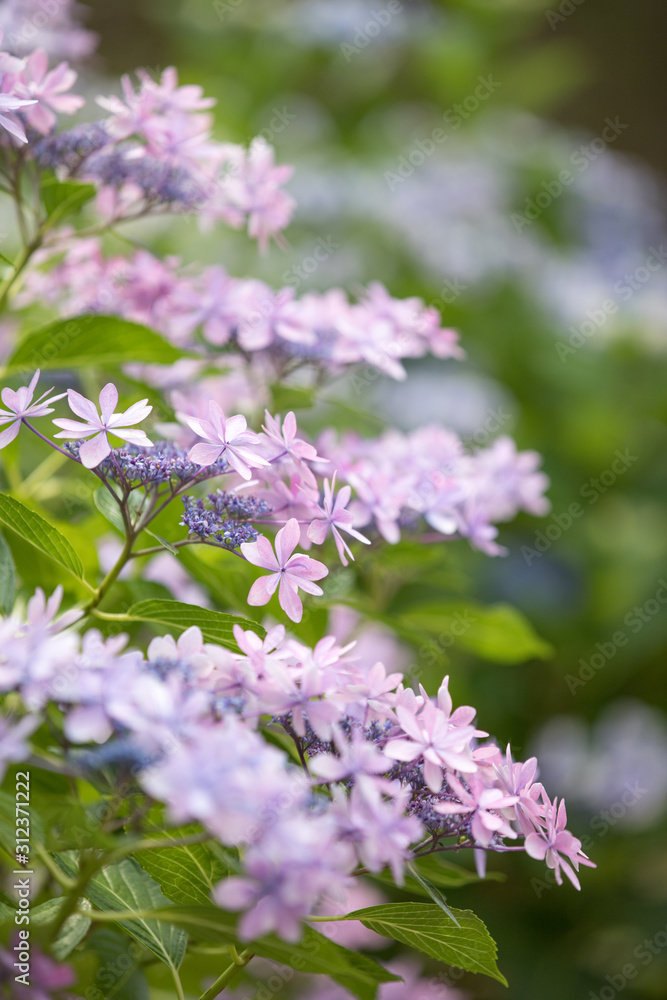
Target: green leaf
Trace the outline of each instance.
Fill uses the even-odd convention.
[[[439,640],[445,649],[453,644],[467,649],[485,659],[505,663],[520,663],[532,658],[547,658],[553,654],[553,648],[539,637],[525,617],[516,609],[506,603],[486,606],[480,604],[443,602],[436,604],[424,605],[408,610],[400,616],[400,622],[409,628],[423,630],[431,635],[437,649]]]
[[[96,929],[90,936],[87,943],[99,959],[100,965],[93,980],[93,987],[85,992],[92,1000],[116,1000],[149,1000],[149,987],[143,971],[140,967],[141,951],[135,944],[109,927]]]
[[[368,928],[392,940],[398,941],[418,950],[443,963],[472,972],[483,973],[507,986],[507,982],[496,966],[497,947],[483,922],[469,910],[453,910],[460,927],[456,926],[439,907],[433,904],[405,903],[389,903],[352,912],[345,916],[344,920],[359,920]]]
[[[53,175],[46,175],[41,182],[40,188],[43,204],[52,223],[76,211],[96,195],[96,187],[92,184],[69,181],[60,181]]]
[[[11,612],[14,604],[16,588],[16,571],[14,562],[11,551],[2,533],[0,533],[0,614],[8,616]]]
[[[314,402],[314,389],[295,386],[288,386],[281,383],[277,383],[270,386],[271,400],[271,412],[275,413],[279,412],[283,414],[292,410],[307,409],[312,407]]]
[[[160,544],[165,549],[173,555],[178,556],[179,551],[172,543],[165,539],[160,535],[155,533],[151,530],[145,529],[146,533]]]
[[[413,877],[418,882],[428,895],[447,915],[454,923],[458,928],[460,926],[450,907],[447,904],[444,896],[433,883],[432,883],[423,875],[419,871],[415,864],[407,864],[408,870]]]
[[[177,904],[211,904],[210,895],[213,886],[228,874],[228,869],[210,850],[205,844],[193,844],[139,852],[138,859],[142,867],[159,884],[165,896]],[[176,829],[160,830],[160,839],[181,837],[199,831],[195,824]]]
[[[16,833],[16,802],[14,796],[4,792],[0,792],[0,845],[14,862],[17,856],[16,847],[17,842]],[[44,831],[41,819],[37,813],[33,801],[33,789],[31,783],[30,822],[30,843],[44,843]],[[21,765],[17,765],[13,772],[10,768],[7,786],[12,787],[14,775]],[[20,868],[21,864],[14,866]]]
[[[8,364],[7,372],[30,372],[37,368],[46,370],[87,368],[92,366],[105,367],[127,363],[130,359],[134,362],[170,364],[187,354],[171,344],[160,335],[144,326],[113,316],[91,315],[57,321],[30,333],[20,342]]]
[[[251,629],[264,638],[266,632],[260,625],[242,617],[201,608],[197,606],[170,600],[147,600],[138,603],[129,608],[127,614],[131,620],[152,622],[179,634],[193,625],[199,626],[206,642],[217,643],[233,650],[237,649],[232,630],[234,625],[238,624],[244,629]]]
[[[378,985],[383,982],[395,981],[399,979],[370,958],[342,947],[307,926],[300,941],[296,943],[285,942],[272,935],[266,936],[253,941],[250,946],[255,954],[290,966],[298,971],[329,976],[361,1000],[374,1000]],[[218,944],[237,943],[236,920],[234,915],[216,907],[174,906],[158,912],[160,919],[172,921],[187,929],[195,939],[214,942]]]
[[[95,506],[104,517],[123,535],[125,535],[125,527],[120,509],[118,503],[113,499],[106,487],[101,487],[94,491],[93,498]]]
[[[105,867],[91,879],[86,890],[86,897],[102,911],[154,911],[170,905],[157,883],[141,867],[134,859],[125,859],[119,863]],[[120,925],[134,938],[157,956],[161,961],[174,970],[179,967],[185,954],[187,943],[187,934],[181,929],[158,919],[140,917],[135,919],[119,921]],[[71,878],[79,875],[75,852],[64,852],[56,856],[56,861]]]
[[[79,579],[83,581],[83,566],[78,556],[66,538],[54,527],[38,514],[27,507],[14,498],[0,492],[0,522],[15,532],[36,548],[66,569]]]
[[[69,954],[85,937],[91,925],[91,920],[82,914],[73,913],[65,921],[50,949],[54,957],[59,961],[63,961]],[[61,896],[47,901],[30,909],[30,925],[37,928],[47,927],[56,920],[67,901],[66,897]],[[90,909],[90,903],[86,900],[80,900],[79,909]]]

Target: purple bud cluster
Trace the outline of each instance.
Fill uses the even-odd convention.
[[[162,484],[174,481],[181,483],[200,477],[204,469],[188,460],[188,449],[181,448],[170,441],[158,441],[151,449],[128,445],[123,448],[112,449],[110,456],[99,464],[94,471],[103,477],[130,486],[143,486],[151,484]],[[227,473],[230,469],[222,457],[205,470],[207,478]],[[79,457],[79,448],[82,441],[66,442],[64,449],[76,459]]]
[[[185,509],[180,524],[188,528],[189,532],[198,536],[202,539],[214,539],[227,548],[236,548],[245,542],[254,542],[258,536],[258,531],[247,521],[251,517],[266,514],[271,509],[265,502],[254,497],[238,497],[219,491],[203,499],[184,495],[183,500]]]
[[[81,172],[86,179],[94,180],[103,186],[119,189],[129,183],[140,189],[147,203],[154,205],[169,205],[184,208],[195,208],[204,200],[205,195],[200,185],[195,182],[191,174],[183,167],[174,165],[149,155],[136,158],[129,156],[125,150],[115,148],[108,151],[104,150],[89,158],[84,164]]]
[[[32,148],[37,162],[43,167],[54,169],[63,166],[69,174],[77,173],[84,161],[110,143],[111,139],[102,122],[80,124],[61,133],[48,135],[38,140]]]

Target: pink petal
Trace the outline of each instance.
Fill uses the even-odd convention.
[[[247,430],[247,420],[241,415],[236,415],[231,417],[226,421],[225,432],[225,438],[227,442],[232,442]]]
[[[249,468],[237,454],[231,448],[226,448],[225,450],[228,463],[241,477],[247,481],[251,479],[251,473]]]
[[[103,431],[80,446],[79,455],[82,464],[87,468],[94,468],[100,464],[111,452],[111,448],[105,431]]]
[[[220,456],[224,450],[222,446],[212,444],[198,443],[192,447],[188,455],[189,460],[197,465],[204,466],[208,466],[214,463]]]
[[[118,391],[113,383],[109,383],[100,391],[99,400],[103,424],[108,424],[114,412],[118,402]]]
[[[263,605],[269,602],[274,593],[280,581],[280,574],[275,574],[259,578],[252,586],[248,595],[247,601],[249,605],[256,606]]]
[[[525,843],[524,845],[526,853],[531,857],[538,860],[544,860],[547,850],[547,845],[544,840],[540,835],[535,833],[536,834],[529,834],[525,839]]]
[[[284,567],[292,574],[308,580],[318,580],[328,575],[328,570],[327,566],[318,560],[314,559],[303,554],[298,554],[289,558]]]
[[[423,777],[428,787],[435,793],[439,792],[442,788],[443,774],[441,766],[425,759],[423,766]]]
[[[152,447],[153,443],[142,430],[131,430],[133,429],[123,430],[109,429],[109,433],[120,439],[137,446],[142,447]]]
[[[295,590],[293,590],[285,576],[282,576],[280,580],[279,595],[279,601],[281,606],[290,619],[297,623],[301,621],[303,612],[303,605]]]
[[[92,402],[74,390],[70,389],[67,391],[69,405],[72,411],[78,416],[97,427],[101,426],[97,409]]]
[[[293,411],[290,411],[286,416],[283,422],[283,436],[289,447],[293,441],[297,431],[297,424],[295,415]]]
[[[281,567],[285,566],[300,539],[300,527],[296,518],[291,518],[281,530],[277,533],[275,541],[275,549],[278,562]]]
[[[316,596],[322,596],[323,592],[322,588],[317,585],[297,575],[295,575],[285,572],[283,576],[295,590],[299,588],[303,589],[307,593]]]
[[[38,48],[31,53],[27,62],[27,67],[31,77],[34,82],[39,83],[43,80],[48,68],[48,57],[46,52],[43,48]]]
[[[311,541],[320,546],[325,541],[329,525],[328,522],[320,519],[316,519],[308,526],[307,536]]]
[[[276,559],[270,542],[266,536],[262,535],[254,542],[242,543],[240,547],[242,553],[248,562],[260,567],[274,571],[280,571],[280,567]]]
[[[424,737],[413,713],[408,710],[403,706],[399,705],[396,710],[397,717],[402,728],[407,735],[421,744],[424,742]]]
[[[20,428],[21,422],[18,418],[8,426],[5,430],[0,433],[0,449],[4,448],[16,438]]]
[[[77,438],[88,437],[99,432],[98,426],[90,426],[89,424],[64,418],[53,419],[53,423],[58,427],[62,428],[62,432],[54,436],[58,438]]]
[[[27,138],[23,129],[15,120],[3,114],[0,114],[0,124],[8,131],[22,142],[27,143]]]
[[[109,421],[109,426],[128,426],[139,422],[147,417],[154,407],[147,405],[147,399],[143,399],[133,404],[125,413],[114,415]]]
[[[397,739],[389,742],[384,749],[384,754],[391,759],[403,761],[412,761],[421,754],[421,747],[415,743],[402,739]]]

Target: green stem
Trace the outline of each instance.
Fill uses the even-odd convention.
[[[177,994],[178,1000],[185,1000],[185,996],[182,984],[179,975],[178,971],[175,967],[171,967],[172,976],[173,978]]]
[[[221,992],[225,989],[250,961],[254,957],[254,953],[248,949],[238,955],[234,946],[229,946],[233,961],[231,965],[225,970],[205,992],[201,994],[198,1000],[213,1000]]]
[[[119,847],[108,856],[106,864],[113,864],[130,854],[140,851],[165,849],[202,843],[212,839],[210,833],[203,832],[177,838],[147,839],[139,840]]]
[[[83,611],[87,614],[94,610],[101,602],[130,558],[135,538],[134,532],[128,531],[123,548],[118,559],[103,581],[83,607]]]
[[[93,856],[85,864],[82,857],[80,863],[79,876],[70,891],[71,893],[58,917],[51,934],[51,941],[55,941],[66,921],[70,916],[78,912],[77,907],[80,898],[85,895],[85,891],[93,875],[106,864],[106,858],[98,856]]]
[[[4,279],[0,285],[0,310],[4,305],[8,295],[16,280],[29,262],[35,251],[41,246],[42,239],[41,235],[26,243],[23,246],[13,264],[13,272]]]

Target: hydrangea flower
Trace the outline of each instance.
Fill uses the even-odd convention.
[[[47,135],[53,128],[56,123],[56,113],[73,114],[85,104],[85,99],[79,96],[65,93],[76,83],[77,73],[64,61],[48,73],[48,54],[42,49],[37,49],[30,54],[22,71],[11,79],[11,87],[16,95],[31,102],[30,109],[24,114],[28,124],[42,135]]]
[[[469,773],[477,770],[477,765],[473,762],[469,748],[470,740],[474,734],[473,727],[452,725],[445,712],[428,700],[421,711],[413,711],[399,704],[396,709],[397,718],[407,738],[398,738],[390,740],[384,750],[386,756],[399,761],[412,761],[423,756],[423,773],[425,782],[433,792],[439,792],[442,786],[444,767]]]
[[[8,388],[3,388],[0,397],[8,410],[0,410],[0,425],[9,424],[0,434],[0,449],[5,447],[15,439],[19,432],[21,424],[28,418],[34,418],[47,415],[53,412],[51,404],[63,398],[67,393],[63,393],[47,398],[53,389],[46,390],[36,401],[32,402],[34,393],[41,371],[37,369],[28,386],[23,386],[16,390]]]
[[[110,455],[112,449],[107,435],[111,434],[134,445],[142,447],[151,447],[152,443],[143,431],[126,429],[132,425],[138,423],[146,418],[152,410],[152,406],[147,405],[147,399],[140,400],[123,413],[114,413],[118,400],[118,391],[113,383],[108,383],[99,394],[100,414],[93,402],[72,389],[67,392],[70,407],[76,415],[82,417],[85,423],[68,419],[55,419],[52,423],[63,429],[54,437],[71,439],[92,438],[79,447],[79,459],[86,468],[94,468]]]
[[[302,619],[303,608],[297,589],[302,589],[307,593],[320,596],[324,591],[312,581],[321,579],[329,573],[324,564],[303,554],[292,555],[300,537],[299,521],[292,517],[277,534],[275,541],[275,555],[269,539],[261,535],[256,542],[241,544],[242,555],[252,564],[271,571],[269,576],[260,577],[253,585],[248,596],[248,603],[255,606],[266,604],[278,588],[280,605],[292,621],[298,622]]]
[[[209,420],[181,414],[181,419],[205,442],[194,445],[189,453],[190,460],[201,467],[211,465],[223,456],[234,470],[246,480],[251,478],[251,469],[269,466],[269,461],[247,446],[258,444],[259,436],[247,429],[247,421],[241,414],[226,418],[224,412],[216,402],[211,400],[209,404]]]
[[[575,872],[579,870],[580,864],[590,867],[597,867],[581,850],[582,845],[580,840],[566,830],[567,816],[565,802],[555,798],[552,804],[544,794],[546,811],[544,828],[527,836],[525,842],[525,851],[533,858],[546,861],[547,867],[553,870],[558,885],[562,884],[562,871],[577,890],[581,888],[579,880]]]
[[[335,497],[335,489],[336,473],[330,485],[328,478],[324,480],[324,498],[317,517],[310,524],[308,530],[308,538],[319,545],[323,544],[329,529],[334,539],[339,556],[343,565],[348,566],[347,556],[354,561],[354,557],[349,547],[339,532],[344,531],[359,541],[365,544],[370,544],[370,540],[352,527],[354,516],[352,512],[346,509],[351,497],[351,486],[344,486]]]

